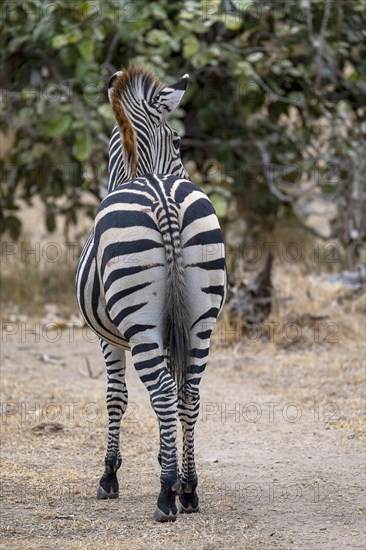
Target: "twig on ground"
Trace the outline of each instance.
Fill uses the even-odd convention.
[[[88,375],[89,378],[93,379],[97,379],[103,374],[104,370],[102,369],[99,373],[95,374],[93,374],[90,363],[89,359],[86,357],[85,359],[87,367]],[[80,369],[79,368],[79,372],[82,376],[86,377],[87,375]]]

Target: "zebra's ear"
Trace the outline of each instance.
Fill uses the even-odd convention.
[[[159,113],[163,115],[168,114],[177,110],[185,92],[190,75],[186,74],[174,84],[170,86],[163,88],[153,99],[151,103]]]

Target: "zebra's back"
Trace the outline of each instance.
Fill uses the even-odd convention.
[[[176,254],[181,254],[181,276],[185,283],[190,326],[196,325],[198,333],[206,332],[213,327],[224,300],[226,284],[223,237],[213,207],[205,194],[190,181],[170,175],[149,175],[131,180],[110,192],[100,205],[95,219],[94,234],[81,258],[78,276],[79,302],[86,321],[95,329],[95,324],[99,324],[99,334],[106,340],[124,347],[128,346],[127,341],[156,338],[164,339],[162,323],[164,306],[166,298],[167,271]],[[87,312],[82,296],[86,292],[97,298],[89,303]]]

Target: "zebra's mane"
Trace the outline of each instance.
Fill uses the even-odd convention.
[[[138,157],[136,136],[134,127],[130,117],[134,102],[143,100],[150,101],[164,86],[160,80],[149,70],[141,66],[129,66],[128,69],[120,73],[113,81],[110,91],[110,102],[120,131],[124,152],[131,171],[132,178],[136,175],[138,162]]]
[[[118,76],[113,84],[113,91],[118,94],[123,101],[124,97],[132,96],[135,100],[140,100],[144,99],[149,101],[165,86],[154,73],[145,67],[141,66],[129,66],[127,70],[125,70]]]

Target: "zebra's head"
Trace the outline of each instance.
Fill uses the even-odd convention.
[[[133,177],[149,173],[168,173],[183,177],[187,177],[180,155],[180,138],[178,132],[166,121],[166,116],[178,108],[184,94],[189,76],[185,75],[173,85],[166,87],[161,82],[154,74],[142,67],[130,67],[125,71],[120,71],[114,74],[109,81],[108,94],[121,136],[124,163],[123,170],[123,180],[127,181]]]

